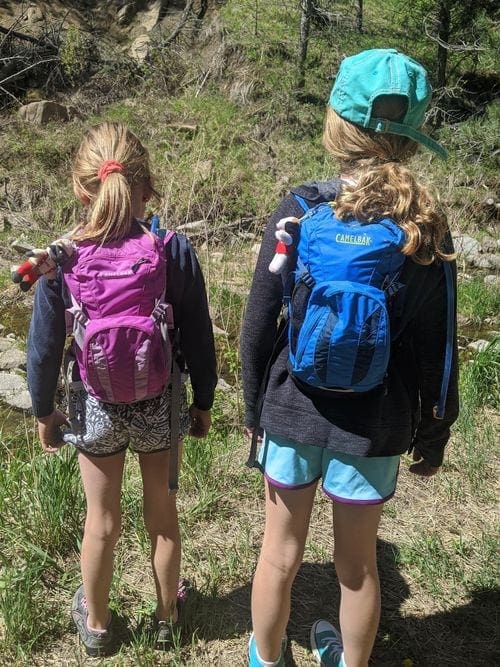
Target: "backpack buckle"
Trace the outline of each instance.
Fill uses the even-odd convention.
[[[309,272],[305,272],[300,276],[299,281],[303,282],[309,289],[313,288],[315,284],[315,281],[312,276]]]
[[[174,324],[173,313],[171,304],[163,301],[159,301],[155,306],[151,314],[151,316],[155,321],[158,325],[165,324],[168,329],[174,329]]]

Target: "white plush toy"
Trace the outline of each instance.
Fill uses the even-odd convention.
[[[289,255],[291,254],[296,234],[292,235],[289,231],[293,233],[299,229],[295,230],[289,225],[300,225],[300,220],[295,217],[287,217],[279,220],[276,226],[277,228],[275,234],[277,241],[274,257],[269,265],[269,271],[274,274],[280,274],[285,270],[288,260]],[[286,230],[287,224],[289,232]]]

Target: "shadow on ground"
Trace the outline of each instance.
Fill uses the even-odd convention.
[[[409,595],[409,588],[397,568],[397,548],[391,543],[379,540],[378,553],[382,592],[382,617],[371,662],[375,667],[401,667],[403,660],[410,658],[413,667],[454,667],[465,664],[475,667],[495,667],[500,664],[500,653],[498,645],[498,613],[500,598],[499,591],[486,589],[472,591],[466,605],[426,616],[404,615],[401,607]],[[292,612],[287,632],[290,639],[309,649],[309,629],[317,618],[326,618],[337,624],[339,593],[333,563],[320,564],[303,563],[295,581],[292,596]],[[194,592],[185,619],[187,634],[194,633],[198,639],[210,640],[235,638],[250,631],[250,583],[236,589],[223,598]],[[296,665],[289,648],[286,662],[288,667]]]

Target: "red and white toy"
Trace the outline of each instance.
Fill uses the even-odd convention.
[[[283,272],[287,265],[289,257],[293,250],[294,240],[297,236],[299,229],[300,220],[295,217],[287,217],[279,220],[276,226],[277,228],[275,234],[277,241],[274,258],[269,265],[269,271],[274,274],[279,274]]]
[[[29,259],[20,265],[12,268],[11,277],[14,283],[19,284],[21,291],[28,291],[40,276],[44,275],[49,279],[54,279],[56,275],[57,266],[62,265],[72,254],[74,250],[74,243],[67,238],[58,239],[45,249],[33,249],[28,253]]]

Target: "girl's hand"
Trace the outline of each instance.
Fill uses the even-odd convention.
[[[413,460],[417,463],[411,464],[409,470],[413,473],[425,477],[430,477],[434,475],[439,471],[439,467],[433,466],[428,463],[422,456],[421,452],[416,448],[414,448],[413,453]]]
[[[189,435],[199,438],[205,437],[209,432],[211,424],[211,410],[202,410],[193,405],[191,405],[189,409],[189,413],[191,424]]]
[[[253,428],[248,427],[244,427],[244,432],[246,436],[250,439],[254,438],[253,437]],[[257,438],[257,443],[262,443],[262,435],[259,434]]]
[[[41,445],[44,452],[48,454],[52,454],[58,451],[64,444],[62,432],[59,427],[63,425],[69,425],[67,418],[63,413],[56,409],[51,415],[43,418],[38,418],[38,432]]]

